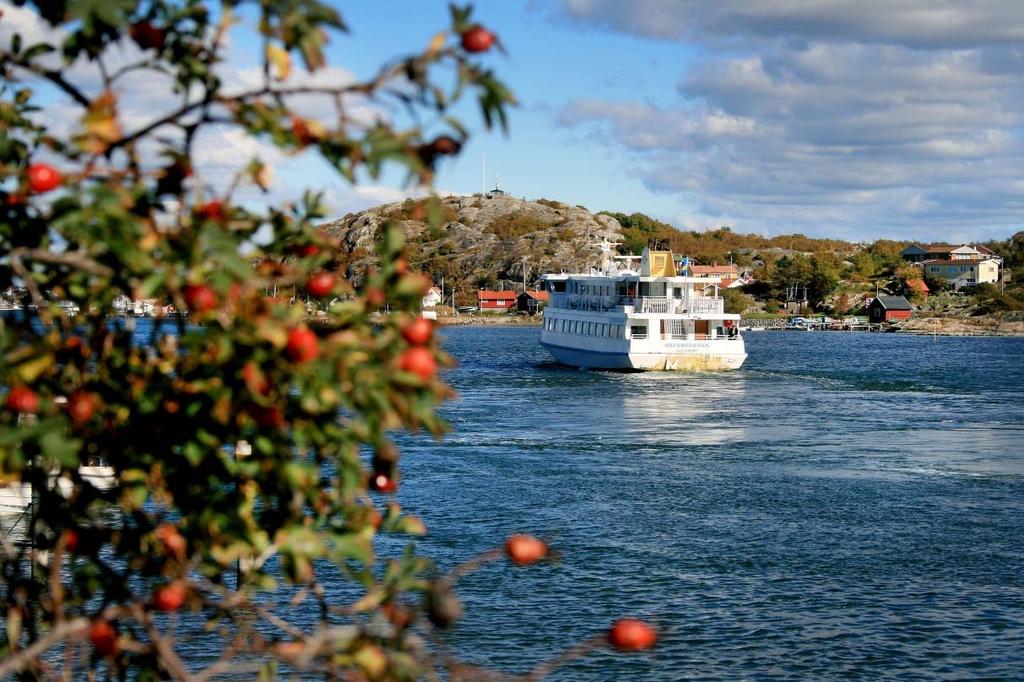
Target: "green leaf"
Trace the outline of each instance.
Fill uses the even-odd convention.
[[[56,431],[51,431],[40,438],[39,442],[43,455],[47,458],[59,463],[62,467],[72,468],[78,465],[78,454],[82,445],[82,440],[69,438]]]

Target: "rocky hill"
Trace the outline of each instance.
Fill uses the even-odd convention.
[[[436,283],[443,277],[449,290],[453,286],[469,300],[477,288],[521,288],[524,276],[529,284],[544,272],[577,271],[598,263],[599,248],[595,245],[603,239],[618,241],[622,239],[622,227],[616,219],[607,215],[595,215],[584,208],[547,200],[528,201],[499,194],[451,196],[439,199],[443,219],[439,227],[431,229],[426,220],[427,201],[414,200],[378,206],[323,225],[322,230],[343,244],[337,263],[353,281],[358,282],[375,261],[374,242],[382,226],[389,221],[395,221],[406,235],[410,265],[428,274]]]

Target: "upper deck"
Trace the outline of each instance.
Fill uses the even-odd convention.
[[[548,308],[555,309],[620,312],[634,316],[662,316],[738,318],[724,313],[724,301],[718,294],[719,277],[688,277],[676,275],[671,252],[651,252],[645,248],[638,271],[618,268],[606,258],[602,271],[583,274],[551,274],[541,277],[550,296]]]

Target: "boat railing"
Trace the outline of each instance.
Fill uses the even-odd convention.
[[[686,298],[618,296],[611,296],[576,294],[562,294],[552,297],[551,307],[588,311],[607,311],[619,306],[632,307],[635,312],[645,314],[724,314],[724,300],[719,297],[693,296]]]
[[[664,297],[645,297],[640,300],[640,304],[638,312],[645,313],[664,314],[676,311],[672,299]]]
[[[718,297],[692,296],[688,298],[679,299],[664,297],[643,297],[630,300],[636,312],[654,314],[724,314],[724,300]],[[620,298],[620,304],[629,305],[624,300]]]
[[[719,297],[691,297],[688,301],[691,313],[702,314],[724,314],[724,300]]]

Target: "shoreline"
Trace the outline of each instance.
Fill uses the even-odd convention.
[[[464,326],[504,326],[527,327],[541,327],[543,315],[525,316],[513,316],[502,313],[494,314],[473,315],[467,314],[455,316],[439,315],[436,321],[437,325],[441,327]]]
[[[892,333],[906,335],[921,336],[976,337],[1005,338],[1024,337],[1024,322],[1014,320],[1009,322],[987,316],[974,318],[914,318],[892,330],[885,330],[879,333]],[[525,316],[512,316],[504,314],[437,316],[438,327],[541,327],[543,315]]]

